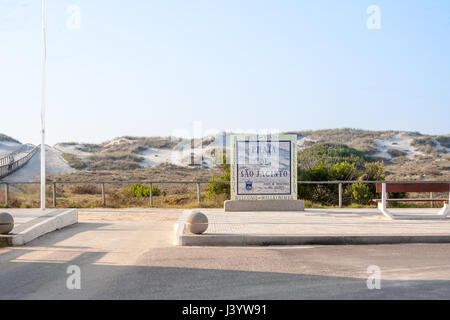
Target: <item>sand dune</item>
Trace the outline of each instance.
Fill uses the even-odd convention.
[[[379,151],[376,156],[382,157],[388,159],[392,158],[388,151],[389,149],[393,149],[398,150],[405,153],[406,157],[411,158],[415,157],[416,155],[420,155],[424,154],[416,149],[412,144],[413,138],[408,135],[399,134],[387,139],[374,140],[377,146]]]

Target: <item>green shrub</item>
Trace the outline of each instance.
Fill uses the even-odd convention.
[[[358,171],[355,167],[355,165],[345,161],[335,164],[331,169],[331,173],[333,177],[334,180],[343,181],[353,180],[357,177],[358,173]]]
[[[225,195],[229,200],[230,196],[230,184],[228,183],[211,183],[207,185],[206,190],[207,192],[206,197],[211,200],[216,199],[218,195]],[[214,176],[210,178],[210,181],[230,181],[230,165],[226,163],[226,159],[224,155],[223,160],[223,165],[221,166],[224,171],[224,173],[220,176]]]
[[[298,154],[298,160],[299,164],[306,168],[312,168],[321,162],[331,166],[338,163],[345,162],[356,165],[354,166],[361,169],[364,167],[364,163],[372,161],[373,159],[365,154],[366,153],[350,147],[344,144],[338,144],[327,143],[323,144],[318,144],[301,151]]]
[[[309,169],[301,165],[298,166],[298,181],[353,181],[358,179],[363,180],[384,180],[384,163],[365,163],[362,170],[358,170],[356,164],[350,162],[344,161],[333,165],[325,163],[321,163]],[[313,202],[328,205],[336,205],[338,202],[338,184],[298,184],[298,198],[305,200],[309,200]],[[353,199],[359,204],[369,204],[371,200],[375,198],[376,194],[376,188],[374,184],[365,184],[360,183],[356,184],[343,184],[344,192],[343,203],[349,205]]]
[[[367,204],[371,203],[371,200],[377,198],[376,188],[376,184],[365,184],[360,183],[352,185],[351,190],[352,197],[357,203],[362,204]],[[385,178],[384,170],[385,172],[384,162],[374,162],[372,163],[366,163],[364,173],[360,176],[359,180],[372,181],[383,181]]]
[[[364,174],[360,177],[362,180],[371,181],[381,181],[385,180],[385,169],[384,162],[374,162],[372,163],[366,163],[365,166]],[[376,197],[376,185],[374,184],[369,184],[368,187],[373,198],[374,200]]]
[[[123,194],[127,197],[149,197],[150,195],[150,187],[147,185],[138,184],[134,184],[128,188],[124,188],[123,190]],[[161,191],[157,186],[153,186],[152,189],[152,195],[155,196],[159,196],[161,195]]]
[[[370,189],[368,185],[363,183],[356,183],[352,185],[351,189],[351,193],[354,200],[359,204],[369,204],[373,198],[373,194]]]
[[[331,166],[325,163],[321,163],[308,170],[308,169],[302,166],[298,166],[298,181],[333,181],[338,180],[342,181],[355,180],[360,172],[355,168],[355,164],[344,161],[343,162],[337,163]],[[338,184],[298,184],[298,195],[300,199],[305,199],[330,205],[334,205],[338,203]],[[348,188],[348,186],[344,186],[344,188]],[[350,194],[347,198],[351,198]],[[343,199],[347,201],[351,199]]]
[[[225,194],[229,199],[230,195],[230,184],[226,183],[211,183],[207,185],[206,190],[207,190],[206,197],[211,200],[211,199],[215,199],[218,195],[223,194]],[[230,172],[225,172],[222,176],[218,177],[219,176],[214,176],[210,178],[210,181],[230,181]]]
[[[333,204],[335,196],[336,185],[324,184],[298,184],[298,195],[300,199],[306,199],[310,200],[314,202],[318,202],[328,204]],[[328,165],[324,163],[320,163],[309,170],[302,166],[298,166],[298,181],[325,181],[334,180],[332,174],[332,170]]]

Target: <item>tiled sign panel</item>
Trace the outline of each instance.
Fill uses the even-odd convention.
[[[231,172],[231,192],[232,200],[261,200],[274,199],[285,200],[297,199],[297,185],[296,164],[297,160],[296,147],[296,135],[277,135],[275,136],[231,136],[232,155]]]

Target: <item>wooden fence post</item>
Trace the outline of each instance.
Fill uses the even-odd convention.
[[[106,206],[106,202],[105,189],[105,183],[103,183],[101,184],[102,196],[102,205],[105,206]]]
[[[430,207],[433,208],[434,208],[434,201],[431,201],[430,203]],[[430,199],[433,199],[434,195],[433,192],[430,192]]]
[[[5,206],[8,206],[9,204],[9,187],[8,183],[6,183],[4,184],[5,188]]]
[[[56,183],[53,183],[53,191],[52,189],[53,197],[53,207],[56,207],[57,203],[56,202]]]
[[[149,201],[151,208],[153,205],[153,195],[152,188],[153,190],[153,185],[154,184],[150,183],[149,188]]]

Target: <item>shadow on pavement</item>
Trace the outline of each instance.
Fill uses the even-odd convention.
[[[103,252],[88,252],[67,263],[14,263],[14,271],[10,271],[7,277],[0,277],[0,299],[432,299],[448,299],[450,295],[450,281],[381,281],[381,290],[368,290],[365,279],[359,278],[309,275],[305,274],[291,274],[272,272],[256,272],[167,267],[123,266],[97,265],[93,263],[103,256]],[[66,269],[70,265],[78,265],[81,269],[81,290],[67,290],[66,283],[69,276]]]

